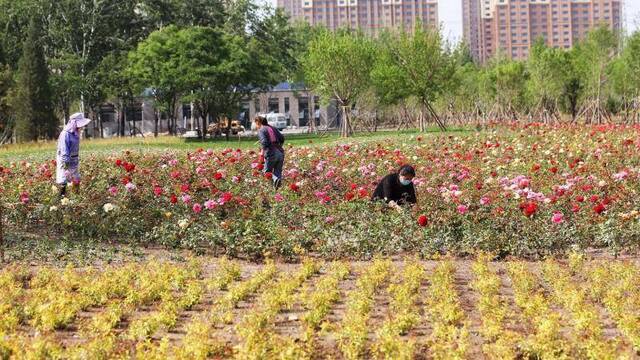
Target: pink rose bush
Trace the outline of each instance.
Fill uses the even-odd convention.
[[[252,150],[234,149],[160,153],[134,151],[84,157],[82,183],[69,192],[70,203],[61,211],[48,211],[61,205],[59,198],[52,188],[55,163],[52,159],[38,163],[19,161],[0,164],[0,194],[4,202],[14,204],[8,209],[10,223],[27,228],[34,223],[81,237],[210,249],[228,254],[258,257],[268,253],[290,258],[302,250],[332,256],[369,257],[376,253],[416,252],[427,255],[436,252],[467,253],[480,250],[519,255],[547,254],[575,247],[607,247],[614,250],[633,249],[640,243],[640,220],[638,216],[640,179],[640,126],[585,126],[532,124],[494,127],[490,131],[408,137],[394,143],[368,140],[321,146],[288,147],[283,186],[275,192],[259,161],[259,154]],[[379,179],[407,162],[415,166],[418,174],[414,182],[419,203],[415,211],[397,212],[369,200]],[[188,227],[179,227],[178,220],[187,219]],[[110,204],[108,213],[102,210],[105,204]]]

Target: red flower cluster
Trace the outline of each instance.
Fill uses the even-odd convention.
[[[536,212],[538,208],[538,207],[537,203],[533,202],[527,202],[520,205],[520,208],[523,212],[525,216],[529,217],[533,216]]]
[[[425,227],[428,223],[428,219],[426,215],[420,215],[418,219],[418,225],[422,227]]]

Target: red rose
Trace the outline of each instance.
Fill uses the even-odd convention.
[[[172,204],[176,204],[178,201],[178,199],[176,195],[174,194],[172,194],[170,198],[170,201]]]
[[[585,199],[584,196],[581,195],[576,197],[576,201],[580,202],[584,202]]]
[[[154,189],[154,193],[157,197],[158,196],[162,195],[163,191],[164,190],[160,187],[159,186],[155,186]]]
[[[369,195],[368,191],[364,188],[361,188],[358,190],[358,194],[360,198],[367,198]]]
[[[523,204],[521,207],[525,216],[530,217],[534,215],[536,213],[538,206],[535,202],[530,202]]]
[[[270,172],[268,172],[264,174],[264,177],[269,180],[271,180],[273,178],[273,174]]]
[[[264,164],[261,163],[257,165],[257,169],[260,171],[262,171],[264,168]]]
[[[557,167],[553,167],[550,169],[550,173],[551,171],[554,175],[555,174],[558,172],[558,168]]]
[[[427,225],[428,221],[428,219],[426,215],[420,215],[418,219],[418,222],[419,226],[424,227]]]
[[[291,191],[298,192],[299,190],[299,186],[297,184],[293,183],[289,185],[289,187]]]
[[[124,167],[127,172],[131,172],[135,170],[135,165],[130,163],[126,163],[125,162]]]
[[[345,199],[348,201],[350,201],[354,199],[355,195],[351,192],[347,192],[345,195]]]
[[[604,204],[600,203],[593,208],[593,209],[595,213],[600,214],[606,210],[606,208]]]
[[[214,179],[217,180],[221,180],[223,177],[222,173],[218,172],[216,172],[214,176]]]
[[[538,171],[541,167],[541,165],[536,163],[536,165],[535,163],[532,167],[532,172],[534,172]]]
[[[590,197],[590,201],[593,203],[597,202],[599,199],[598,195],[593,195]]]
[[[118,167],[122,166],[122,161],[121,159],[118,159],[115,161],[115,165]]]
[[[181,187],[181,192],[184,193],[188,192],[189,190],[189,185],[187,184],[182,184]]]

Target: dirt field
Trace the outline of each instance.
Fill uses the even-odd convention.
[[[349,272],[337,281],[335,301],[325,301],[329,308],[315,327],[305,319],[312,306],[308,297],[321,292],[317,285],[337,272],[332,264],[319,261],[305,263],[311,272],[301,276],[302,264],[275,264],[276,270],[256,286],[244,289],[231,305],[220,305],[236,290],[273,266],[214,259],[200,259],[196,266],[200,269],[191,276],[172,272],[171,286],[141,302],[132,296],[146,292],[142,273],[147,269],[163,280],[163,274],[188,268],[190,264],[156,261],[144,262],[128,274],[116,272],[122,265],[68,270],[53,268],[49,277],[43,275],[45,267],[5,267],[2,272],[2,285],[7,286],[12,280],[20,288],[0,295],[0,319],[5,325],[0,330],[0,352],[19,359],[23,356],[77,358],[82,353],[98,357],[179,358],[205,357],[306,358],[397,358],[406,357],[421,359],[461,357],[471,359],[551,355],[575,358],[603,358],[603,354],[637,358],[640,305],[640,273],[636,258],[611,260],[600,255],[594,260],[576,256],[567,260],[542,262],[492,262],[477,260],[414,261],[410,259],[393,258],[386,261],[344,263]],[[90,331],[90,324],[115,304],[129,304],[107,329]],[[130,277],[129,291],[99,286],[111,269],[116,276]],[[57,307],[56,313],[71,311],[65,322],[52,326],[43,323],[47,307]],[[408,327],[398,327],[385,337],[380,330],[407,314],[413,318]],[[210,286],[212,279],[217,279],[231,267],[241,271],[224,286]],[[199,319],[206,325],[205,339],[196,337],[191,325]],[[181,303],[190,285],[201,290],[188,306]],[[203,353],[188,352],[189,343],[209,343]],[[175,321],[148,320],[168,312],[175,315]],[[107,343],[100,354],[91,348],[91,340]],[[103,291],[104,298],[95,301],[96,290],[83,291],[93,285]],[[497,297],[481,280],[493,279]],[[241,330],[247,324],[258,333],[247,336]],[[7,325],[13,310],[19,320],[14,326]],[[133,335],[131,328],[134,323],[146,330]],[[258,312],[261,324],[247,322]],[[367,297],[370,306],[353,305]],[[223,322],[211,315],[217,312],[227,317]],[[411,279],[407,268],[419,269]],[[483,277],[480,267],[483,263],[488,271]],[[531,286],[514,286],[514,280]],[[418,287],[407,286],[413,278]],[[405,283],[407,292],[397,291]],[[41,283],[44,278],[55,283]],[[366,342],[356,340],[365,335]]]

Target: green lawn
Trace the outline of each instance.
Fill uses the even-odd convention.
[[[139,151],[163,151],[168,149],[189,151],[200,148],[209,149],[220,149],[229,147],[246,149],[258,147],[256,138],[233,138],[229,141],[222,139],[200,141],[196,140],[187,140],[176,137],[163,136],[156,138],[131,138],[95,139],[84,140],[81,145],[81,151],[84,156],[93,154],[110,153],[126,150]],[[287,143],[296,146],[310,146],[356,140],[365,141],[374,141],[382,139],[398,139],[404,137],[409,137],[417,135],[418,131],[381,131],[373,133],[359,133],[349,140],[342,139],[335,133],[320,135],[311,134],[287,135]],[[25,144],[13,144],[0,147],[0,163],[25,160],[32,161],[41,161],[55,157],[56,141]],[[452,128],[448,132],[465,132],[469,130],[462,128]],[[440,134],[437,128],[428,129],[427,134]]]

